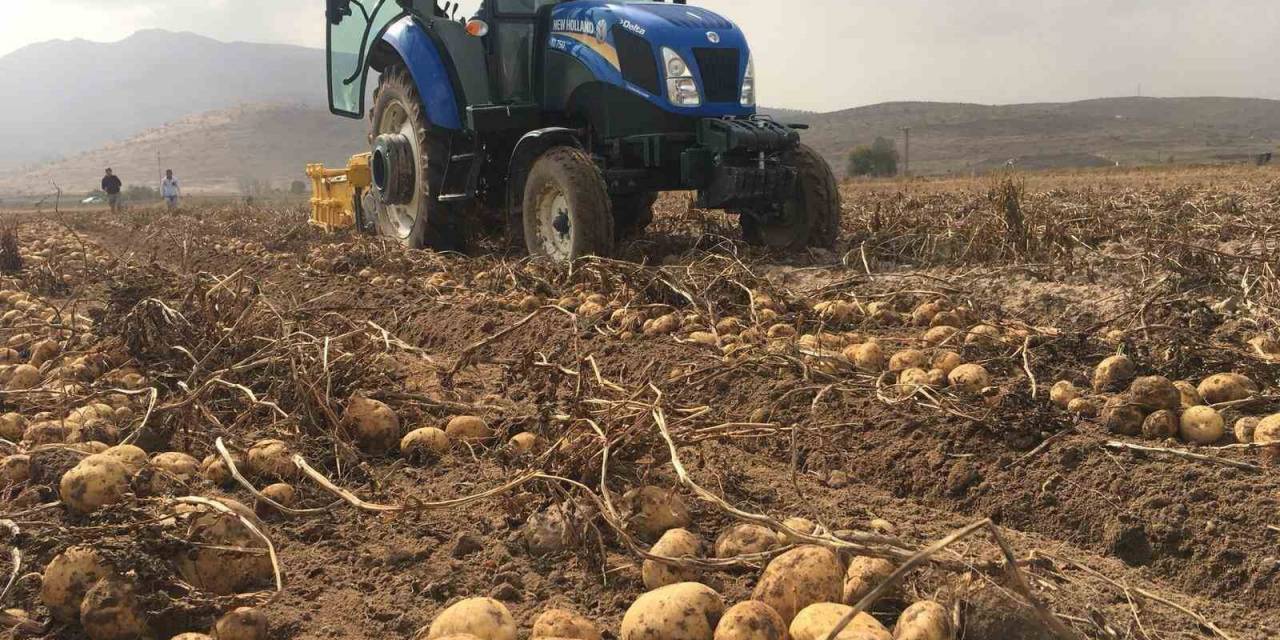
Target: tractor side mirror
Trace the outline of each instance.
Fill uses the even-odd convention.
[[[344,18],[352,15],[350,0],[326,0],[327,4],[326,13],[326,17],[331,25],[337,25],[341,23]]]

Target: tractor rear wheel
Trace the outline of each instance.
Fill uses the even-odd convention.
[[[612,253],[614,245],[614,220],[606,185],[600,170],[584,152],[574,147],[562,146],[550,149],[537,159],[529,172],[523,196],[523,226],[526,245],[530,254],[565,262],[592,255],[606,257]]]
[[[396,65],[388,68],[381,74],[373,99],[371,114],[370,145],[382,134],[400,134],[409,140],[415,165],[412,173],[416,178],[409,202],[402,204],[386,204],[379,201],[371,214],[373,225],[379,235],[394,238],[413,249],[461,250],[464,244],[457,206],[437,202],[449,150],[449,135],[433,128],[427,117],[415,84],[404,66]]]
[[[776,214],[758,217],[751,212],[743,212],[740,218],[744,239],[751,244],[792,251],[798,251],[807,247],[834,248],[839,235],[841,208],[838,185],[830,167],[823,157],[810,147],[801,144],[786,157],[786,165],[796,168],[797,176],[794,191]]]
[[[612,205],[616,239],[622,239],[642,235],[654,219],[653,208],[658,196],[656,192],[643,193],[614,196],[612,200]]]

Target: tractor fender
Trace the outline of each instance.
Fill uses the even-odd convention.
[[[463,128],[461,112],[447,60],[439,44],[413,16],[407,16],[388,26],[381,39],[397,53],[407,68],[416,86],[431,125],[445,129],[459,130]]]
[[[529,172],[537,158],[553,147],[568,146],[583,149],[576,130],[560,127],[550,127],[527,132],[515,146],[508,164],[507,181],[507,226],[510,240],[518,246],[523,246],[522,236],[523,232],[523,196]]]

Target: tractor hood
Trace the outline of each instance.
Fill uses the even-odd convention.
[[[551,18],[551,47],[580,59],[598,79],[634,92],[641,91],[656,105],[668,111],[694,116],[740,116],[754,113],[754,106],[739,104],[744,77],[751,58],[745,35],[734,23],[714,12],[696,6],[661,2],[612,2],[597,0],[579,0],[554,6]],[[677,105],[668,99],[665,57],[668,51],[678,55],[692,70],[702,96],[701,104],[695,106]]]

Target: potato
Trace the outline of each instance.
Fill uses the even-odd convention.
[[[763,602],[748,600],[733,606],[726,611],[716,627],[713,640],[784,640],[787,636],[787,626],[777,612]]]
[[[263,478],[287,481],[297,477],[299,470],[292,460],[292,452],[287,444],[281,440],[267,439],[256,442],[247,453],[246,465],[250,474]]]
[[[889,365],[889,370],[894,373],[899,373],[907,369],[914,368],[923,368],[928,366],[928,360],[926,355],[921,351],[913,349],[908,349],[896,353],[890,358]]]
[[[850,606],[828,602],[823,602],[810,605],[799,612],[790,624],[789,630],[790,640],[825,640],[844,617],[854,610]],[[835,640],[893,640],[889,631],[872,616],[864,612],[859,612],[835,638]]]
[[[455,634],[471,634],[482,640],[516,640],[516,625],[508,609],[500,602],[491,598],[471,598],[457,602],[440,613],[431,624],[426,639],[431,640]]]
[[[1182,395],[1170,380],[1162,376],[1149,376],[1136,378],[1129,387],[1129,397],[1147,413],[1163,410],[1176,411],[1181,407]]]
[[[1174,437],[1179,433],[1180,421],[1176,412],[1168,410],[1159,410],[1147,416],[1142,425],[1142,434],[1146,439],[1161,440]]]
[[[724,600],[714,589],[699,583],[687,582],[667,586],[641,595],[628,609],[623,619],[618,640],[712,640],[714,630],[724,611]]]
[[[22,364],[13,369],[6,385],[6,390],[13,391],[28,390],[37,386],[40,382],[40,374],[37,368],[29,364]]]
[[[835,300],[818,303],[814,307],[814,311],[818,313],[823,320],[839,324],[847,323],[853,320],[857,317],[859,311],[857,306],[850,302],[842,300]]]
[[[896,624],[893,633],[894,640],[950,640],[954,638],[951,616],[947,609],[937,602],[929,601],[920,601],[913,604],[903,611]]]
[[[656,540],[669,529],[688,527],[692,522],[688,509],[680,495],[673,490],[668,490],[653,486],[644,486],[627,491],[622,498],[622,511],[627,528],[643,539],[650,541]]]
[[[194,632],[185,632],[172,637],[170,640],[214,640],[211,636],[202,633]]]
[[[731,527],[722,532],[715,542],[715,557],[720,558],[732,558],[737,556],[764,553],[777,547],[780,543],[778,536],[769,528],[757,524],[742,523]]]
[[[1080,397],[1073,400],[1067,405],[1067,411],[1072,414],[1087,418],[1091,418],[1098,415],[1099,409],[1095,400],[1091,398]]]
[[[1190,407],[1203,405],[1204,403],[1195,385],[1186,381],[1177,381],[1173,383],[1180,393],[1180,408],[1185,409]]]
[[[70,509],[81,514],[91,513],[101,507],[122,502],[130,489],[130,474],[128,468],[109,453],[87,456],[74,467],[62,475],[59,485],[59,495],[64,504]]]
[[[843,587],[843,603],[850,605],[855,604],[886,580],[896,570],[892,562],[883,559],[861,556],[852,559],[845,573]]]
[[[912,323],[918,326],[928,326],[936,316],[944,310],[944,306],[938,302],[927,302],[919,305],[912,311],[911,315]]]
[[[699,576],[697,570],[668,564],[652,559],[645,559],[642,564],[642,581],[647,591],[682,582],[695,582]],[[670,558],[697,557],[701,555],[702,542],[698,537],[685,529],[677,528],[666,531],[649,551],[654,555]]]
[[[201,465],[194,457],[182,452],[165,452],[152,457],[150,461],[150,466],[184,480],[192,478],[199,474]]]
[[[285,483],[275,483],[260,490],[263,496],[285,507],[291,508],[296,502],[296,490],[292,485]],[[279,510],[264,500],[259,499],[255,503],[255,513],[260,517],[266,517],[274,514]]]
[[[932,363],[932,369],[942,370],[944,376],[949,374],[956,368],[964,364],[961,355],[953,351],[943,351],[934,356]]]
[[[1280,458],[1280,414],[1274,414],[1259,421],[1253,435],[1253,443],[1263,446],[1262,454],[1265,462],[1272,463]]]
[[[70,622],[78,619],[81,603],[89,589],[99,580],[112,574],[112,570],[105,561],[94,549],[84,546],[74,546],[67,549],[53,559],[44,570],[40,594],[41,601],[47,606],[55,619],[62,622]]]
[[[213,628],[213,636],[215,640],[268,640],[270,636],[270,623],[266,614],[258,609],[250,607],[240,607],[230,612],[218,619]]]
[[[647,336],[658,336],[671,334],[680,328],[681,321],[677,314],[671,313],[646,321],[643,326],[642,333]]]
[[[771,339],[782,339],[795,337],[798,333],[794,327],[787,324],[779,323],[771,326],[766,333],[767,337]]]
[[[205,457],[201,464],[201,473],[205,479],[216,486],[223,487],[227,487],[231,486],[235,478],[231,475],[230,470],[220,455],[215,453]],[[236,455],[232,453],[233,460],[236,460],[237,466],[241,465],[244,461],[236,459]]]
[[[597,302],[588,300],[577,308],[576,313],[581,316],[588,318],[592,318],[603,315],[605,311],[605,307],[601,304]]]
[[[848,347],[843,353],[844,357],[859,370],[865,373],[878,373],[885,368],[885,356],[881,345],[873,340],[861,344]]]
[[[450,438],[444,431],[434,427],[426,427],[412,431],[401,440],[400,446],[401,454],[406,458],[419,461],[435,459],[448,453],[450,446]]]
[[[788,551],[773,559],[765,569],[753,593],[752,599],[761,601],[770,606],[789,624],[801,609],[818,602],[838,602],[842,596],[843,568],[835,553],[823,547],[806,545]]]
[[[1132,402],[1127,394],[1118,394],[1107,401],[1103,408],[1101,415],[1101,420],[1104,426],[1112,433],[1129,436],[1134,436],[1140,434],[1146,416],[1139,405]]]
[[[537,435],[529,432],[522,432],[512,437],[508,442],[508,446],[518,454],[531,454],[538,446],[540,440]]]
[[[1206,445],[1215,443],[1222,438],[1225,432],[1224,425],[1224,420],[1218,412],[1207,406],[1198,406],[1189,409],[1182,414],[1180,433],[1184,440],[1195,444]]]
[[[958,334],[960,330],[954,327],[944,325],[931,328],[923,334],[922,339],[925,344],[932,346],[938,346],[950,342]]]
[[[978,394],[990,384],[990,376],[985,368],[977,364],[966,364],[958,367],[949,374],[948,379],[952,386],[958,391],[970,394]]]
[[[1262,419],[1257,417],[1242,417],[1236,421],[1233,427],[1233,433],[1237,441],[1242,444],[1249,444],[1254,443],[1256,431]]]
[[[1234,373],[1224,373],[1211,376],[1202,381],[1198,387],[1198,392],[1205,403],[1212,405],[1246,399],[1252,396],[1257,390],[1257,386],[1248,378],[1242,375]]]
[[[1249,345],[1254,348],[1256,354],[1265,359],[1274,360],[1280,357],[1280,340],[1268,335],[1260,335],[1248,341]]]
[[[147,465],[147,452],[143,451],[141,447],[135,447],[131,444],[118,444],[101,453],[107,456],[119,461],[129,470],[129,474],[135,474]]]
[[[22,438],[23,442],[31,446],[35,446],[51,444],[61,444],[65,443],[69,434],[69,429],[66,425],[50,421],[40,421],[29,425],[26,429]]]
[[[244,553],[236,548],[266,550],[266,543],[256,535],[241,521],[242,517],[261,529],[261,523],[253,512],[242,504],[230,499],[219,499],[234,513],[229,513],[202,506],[191,509],[184,538],[193,546],[179,551],[180,555],[175,560],[179,572],[185,580],[198,588],[220,595],[228,595],[269,582],[273,576],[273,569],[268,555]]]
[[[16,442],[22,439],[27,426],[27,420],[19,413],[11,412],[0,415],[0,438],[11,441]]]
[[[1066,380],[1062,380],[1054,384],[1050,391],[1050,400],[1056,405],[1063,409],[1067,409],[1072,401],[1080,397],[1081,393],[1077,387],[1071,382]]]
[[[555,638],[577,640],[601,640],[602,635],[596,624],[582,615],[563,609],[548,609],[538,616],[533,623],[530,638],[536,640],[543,638]]]
[[[445,430],[446,434],[453,440],[469,441],[474,443],[486,441],[493,437],[493,431],[484,420],[476,416],[463,415],[452,418],[448,423]]]
[[[397,413],[384,403],[355,395],[348,403],[343,419],[343,427],[346,432],[364,452],[377,455],[385,454],[394,449],[401,438],[400,422]]]
[[[898,390],[904,396],[910,396],[920,389],[930,386],[930,377],[928,372],[923,369],[917,368],[911,368],[903,371],[899,374],[898,381]]]
[[[783,520],[782,526],[795,532],[811,535],[815,534],[818,528],[816,524],[810,520],[802,517],[793,517]],[[779,534],[780,541],[785,544],[788,543],[800,543],[799,539],[787,534]]]
[[[1128,383],[1136,374],[1136,366],[1131,359],[1123,355],[1114,355],[1103,360],[1095,369],[1093,377],[1093,389],[1096,394],[1106,391],[1117,391]]]
[[[981,346],[994,346],[998,345],[1002,342],[1003,338],[1001,331],[996,327],[984,324],[972,327],[967,334],[965,338],[965,344]]]
[[[137,601],[135,589],[132,584],[118,578],[108,577],[98,581],[86,594],[80,606],[80,621],[86,635],[92,640],[135,640],[148,634],[146,623]]]
[[[0,480],[8,485],[23,483],[30,479],[31,460],[29,455],[21,454],[15,454],[6,457],[0,460]]]

